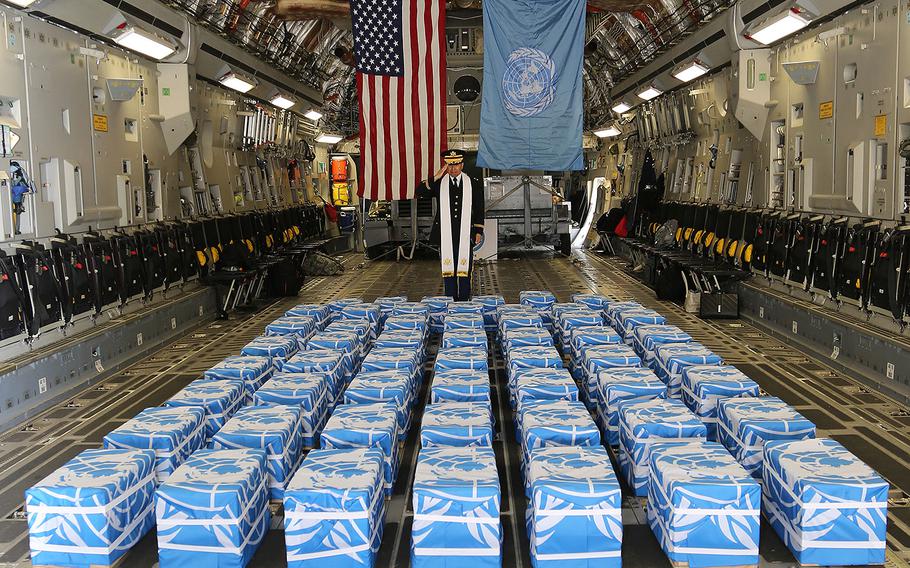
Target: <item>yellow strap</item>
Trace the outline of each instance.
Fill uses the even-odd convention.
[[[293,227],[293,231],[295,236],[299,236],[301,232],[300,227],[296,225],[294,226]]]
[[[217,263],[220,257],[219,250],[217,247],[212,247],[210,251],[211,256],[213,263]]]

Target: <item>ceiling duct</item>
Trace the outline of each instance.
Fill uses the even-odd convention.
[[[274,13],[278,16],[288,19],[343,18],[349,17],[350,13],[350,4],[345,0],[277,0],[274,7]]]

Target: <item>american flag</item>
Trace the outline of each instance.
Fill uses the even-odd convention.
[[[445,0],[351,0],[360,113],[361,171],[358,193],[369,200],[411,199],[418,181],[430,177],[441,165],[441,152],[446,149],[446,95]]]

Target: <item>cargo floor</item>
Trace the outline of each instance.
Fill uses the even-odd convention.
[[[893,486],[889,509],[888,548],[891,568],[906,567],[910,552],[910,409],[864,387],[858,382],[741,321],[703,321],[672,304],[656,300],[653,293],[625,273],[621,261],[580,254],[573,258],[527,258],[477,266],[475,293],[501,294],[514,303],[522,289],[548,289],[565,302],[573,292],[594,291],[619,299],[633,299],[654,308],[757,381],[766,393],[781,397],[817,423],[821,435],[832,436],[879,471]],[[242,346],[291,305],[301,302],[324,302],[338,297],[361,296],[368,300],[385,295],[406,295],[413,299],[442,292],[435,261],[360,263],[360,256],[348,256],[343,276],[310,279],[299,297],[263,305],[258,312],[203,327],[21,426],[0,436],[0,566],[29,566],[27,528],[22,509],[23,491],[83,449],[97,446],[105,433],[146,407],[158,405],[225,356],[238,353]],[[518,446],[514,438],[500,354],[493,358],[496,416],[500,435],[494,443],[503,491],[503,567],[530,567],[524,519],[525,501],[519,473]],[[416,425],[406,441],[399,478],[388,506],[384,538],[377,566],[410,566],[410,493],[417,453]],[[624,566],[631,568],[653,568],[669,565],[646,524],[643,511],[629,499],[624,508]],[[772,531],[763,526],[761,549],[763,566],[794,566],[793,558]],[[272,567],[285,565],[282,532],[272,530],[250,566]],[[157,565],[155,536],[151,533],[127,556],[124,566],[145,568]]]

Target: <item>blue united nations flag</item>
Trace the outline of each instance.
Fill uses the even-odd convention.
[[[583,170],[582,136],[583,104],[582,64],[585,33],[585,0],[489,0],[484,3],[484,72],[478,166],[507,170]]]

